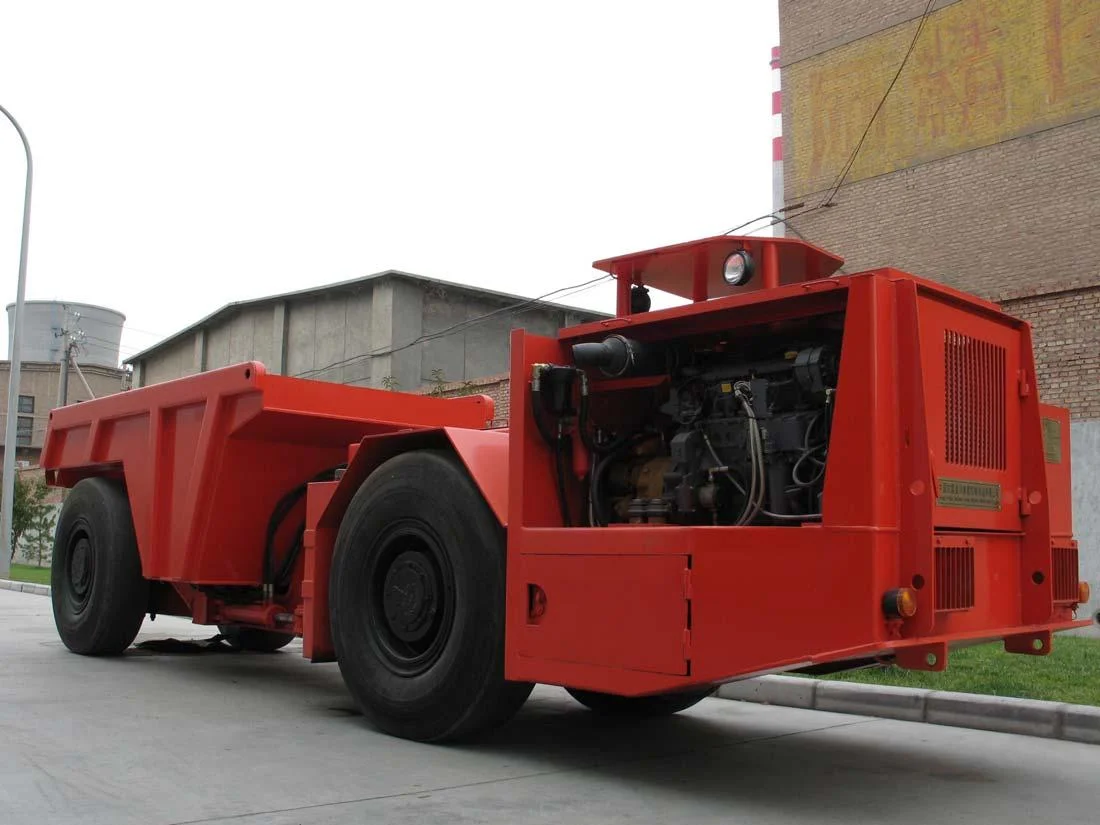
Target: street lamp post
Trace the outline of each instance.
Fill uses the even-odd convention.
[[[2,551],[0,555],[0,578],[7,578],[12,550],[12,529],[19,388],[20,384],[22,319],[25,296],[27,256],[28,249],[33,171],[32,156],[28,140],[21,126],[7,109],[0,105],[0,111],[12,124],[18,133],[24,147],[26,156],[26,179],[16,305],[11,332],[12,336],[2,481],[2,514],[0,518],[0,534],[2,538]]]

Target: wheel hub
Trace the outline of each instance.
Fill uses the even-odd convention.
[[[420,641],[430,633],[438,609],[440,585],[438,574],[433,564],[422,552],[411,550],[402,553],[395,559],[387,572],[383,588],[384,613],[390,630],[402,641],[413,643]]]
[[[397,523],[380,537],[374,558],[366,572],[369,589],[366,630],[375,648],[391,671],[405,677],[414,676],[430,668],[443,652],[454,618],[454,575],[446,553],[434,535],[420,524],[406,520]]]
[[[79,599],[86,597],[90,588],[92,577],[92,556],[90,543],[86,537],[81,537],[76,542],[73,547],[70,559],[69,572],[69,579],[74,595]]]

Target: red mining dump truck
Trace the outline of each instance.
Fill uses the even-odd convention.
[[[842,670],[886,661],[916,669],[944,669],[952,648],[999,638],[1011,653],[1048,654],[1054,631],[1075,627],[1075,609],[1088,599],[1071,530],[1068,415],[1038,398],[1029,326],[982,300],[890,268],[839,276],[840,258],[798,240],[721,236],[596,262],[617,279],[617,316],[543,337],[516,330],[511,339],[511,421],[507,431],[486,428],[494,412],[488,397],[441,399],[282,377],[246,363],[53,411],[42,460],[52,484],[71,488],[59,520],[52,572],[54,614],[60,637],[77,654],[118,654],[130,646],[146,614],[175,614],[217,627],[240,649],[274,650],[298,635],[311,662],[336,661],[356,702],[376,727],[398,736],[434,742],[469,735],[510,718],[537,682],[561,685],[594,712],[645,715],[679,712],[726,682],[770,672]],[[690,299],[686,305],[651,312],[647,286]]]

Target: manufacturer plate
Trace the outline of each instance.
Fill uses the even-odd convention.
[[[937,505],[941,507],[999,511],[1002,507],[1001,484],[946,478],[938,478],[939,494]]]
[[[1046,463],[1061,463],[1062,449],[1062,437],[1060,424],[1058,420],[1050,418],[1042,418],[1042,437],[1045,459]]]

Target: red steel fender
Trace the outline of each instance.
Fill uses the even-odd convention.
[[[363,438],[359,444],[350,446],[347,468],[339,481],[311,484],[307,499],[307,527],[304,538],[304,562],[302,588],[302,617],[303,655],[314,662],[333,661],[335,654],[329,623],[328,586],[333,552],[340,524],[352,498],[369,475],[385,461],[404,452],[420,449],[454,449],[502,526],[506,526],[508,509],[508,434],[506,430],[480,430],[444,427],[406,430]]]
[[[507,526],[508,502],[507,468],[508,464],[508,432],[504,430],[478,430],[462,428],[444,427],[409,430],[366,437],[356,446],[352,447],[348,465],[317,526],[337,528],[352,497],[371,473],[385,461],[399,454],[418,449],[452,448],[461,460],[502,526]]]

